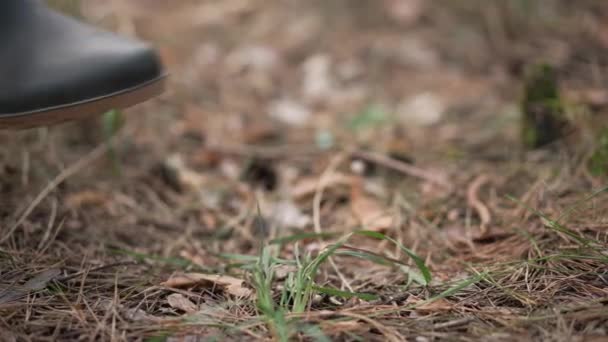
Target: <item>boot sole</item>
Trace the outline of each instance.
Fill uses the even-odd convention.
[[[28,112],[9,114],[0,114],[0,129],[24,129],[42,126],[48,126],[86,118],[102,114],[113,109],[124,109],[135,105],[162,94],[165,89],[166,75],[157,78],[137,86],[107,95],[65,105]]]

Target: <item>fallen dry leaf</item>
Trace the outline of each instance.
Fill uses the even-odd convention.
[[[187,250],[183,250],[179,252],[180,256],[181,257],[199,266],[204,267],[205,265],[203,256],[195,252],[192,252]]]
[[[360,184],[357,184],[353,186],[351,193],[351,210],[353,214],[358,220],[361,225],[366,229],[378,231],[384,230],[392,227],[394,223],[394,219],[390,212],[375,199],[367,196],[364,194]]]
[[[393,216],[375,200],[367,197],[359,197],[351,201],[351,209],[354,215],[356,216],[360,223],[364,228],[378,231],[387,229],[392,227],[394,220]]]
[[[298,270],[295,266],[291,265],[278,265],[278,266],[274,268],[274,276],[276,280],[282,280],[286,279],[289,275],[290,273],[294,273]]]
[[[414,296],[411,296],[406,300],[406,304],[414,304],[423,303],[415,308],[416,312],[428,314],[429,313],[440,311],[448,311],[453,309],[454,305],[447,300],[443,298],[439,299],[426,303],[422,300]]]
[[[168,304],[173,308],[180,310],[186,313],[193,313],[197,311],[197,306],[191,301],[186,297],[178,293],[174,293],[167,297]]]
[[[302,177],[292,186],[291,191],[291,197],[297,200],[312,195],[316,192],[320,178],[318,175],[313,177]],[[326,189],[338,186],[350,186],[353,182],[353,177],[337,172],[329,176],[325,185],[325,189]]]
[[[579,103],[583,103],[591,106],[600,107],[608,105],[608,91],[602,88],[589,88],[585,89],[568,89],[564,91],[566,97],[573,102]],[[607,37],[607,43],[608,41],[608,34]]]
[[[66,198],[64,202],[67,207],[74,209],[90,206],[101,206],[109,201],[109,196],[103,192],[92,190],[86,190],[73,193],[69,194]]]
[[[3,304],[15,301],[24,297],[31,293],[42,290],[54,279],[58,277],[61,273],[61,270],[54,268],[43,271],[27,281],[25,284],[12,287],[5,289],[0,288],[0,304]]]
[[[321,325],[325,334],[329,336],[335,336],[347,332],[353,333],[356,332],[360,332],[369,330],[369,327],[360,323],[361,322],[354,320],[349,321],[337,322],[332,321],[330,322],[327,321],[321,322]]]
[[[186,190],[196,192],[200,191],[207,180],[203,175],[189,168],[181,155],[177,154],[173,154],[167,158],[164,164],[167,180],[174,186],[182,190]]]
[[[178,288],[193,287],[198,285],[221,290],[227,294],[239,298],[254,298],[254,290],[244,286],[244,280],[230,276],[224,275],[215,275],[199,273],[188,273],[174,276],[160,284],[167,287]]]

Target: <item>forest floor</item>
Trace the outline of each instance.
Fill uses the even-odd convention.
[[[608,336],[608,206],[605,176],[586,167],[599,140],[595,137],[608,108],[608,8],[600,1],[496,1],[334,0],[84,1],[81,13],[91,22],[154,42],[171,72],[169,89],[162,97],[129,110],[96,120],[17,132],[0,132],[0,341],[134,340],[159,341],[237,340],[454,341],[490,340],[604,341]],[[521,100],[525,70],[541,62],[556,66],[565,111],[579,119],[562,139],[538,149],[525,150],[520,139]]]

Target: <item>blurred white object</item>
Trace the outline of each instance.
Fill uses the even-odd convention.
[[[413,96],[406,99],[398,106],[397,113],[399,119],[405,126],[429,126],[438,123],[442,118],[446,110],[446,107],[441,98],[433,93],[425,92]]]
[[[310,110],[306,107],[300,104],[288,99],[284,99],[273,102],[270,107],[270,116],[275,119],[283,123],[293,126],[302,126],[306,124],[310,119],[312,114]]]
[[[302,213],[300,209],[291,201],[282,201],[275,204],[273,210],[273,214],[272,216],[275,223],[277,224],[278,228],[296,228],[300,229],[304,228],[312,223],[312,220],[310,216]]]
[[[308,58],[303,65],[303,92],[305,97],[310,100],[315,101],[321,100],[325,98],[331,93],[333,89],[330,71],[331,63],[330,57],[325,54],[317,54]]]
[[[248,45],[237,49],[228,55],[226,60],[226,64],[229,70],[236,72],[246,68],[250,68],[257,71],[264,71],[266,72],[271,70],[279,64],[280,58],[276,50],[268,46],[256,45]]]

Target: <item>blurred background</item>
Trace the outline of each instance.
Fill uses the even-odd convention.
[[[437,148],[450,146],[457,150],[472,145],[474,153],[483,153],[485,149],[516,149],[526,71],[538,64],[547,64],[558,70],[560,90],[572,96],[568,99],[584,105],[601,106],[607,101],[605,92],[608,38],[606,19],[607,7],[602,1],[519,0],[501,1],[344,0],[314,1],[227,0],[221,1],[101,0],[97,1],[51,0],[60,9],[82,17],[94,24],[148,40],[157,46],[172,76],[170,91],[160,100],[146,106],[147,115],[133,115],[129,122],[136,122],[141,132],[135,138],[156,140],[161,135],[164,149],[183,151],[196,140],[213,145],[273,145],[295,144],[318,148],[329,148],[346,144],[359,144],[403,154],[428,153]]]
[[[167,1],[153,0],[77,1],[55,1],[57,6],[72,13],[78,13],[94,24],[147,40],[158,46],[172,76],[170,91],[140,123],[155,138],[160,132],[168,144],[178,135],[197,136],[209,144],[289,143],[325,147],[352,143],[373,144],[375,148],[389,149],[394,145],[421,144],[427,151],[445,142],[461,147],[460,142],[490,148],[487,143],[517,135],[518,113],[526,69],[541,62],[559,69],[560,85],[586,101],[603,102],[604,71],[607,57],[604,52],[608,41],[605,24],[606,6],[600,1],[499,1],[344,0],[322,1]],[[415,150],[413,146],[401,146],[406,154]],[[425,139],[430,132],[434,141],[430,146]],[[494,148],[513,145],[493,143]]]
[[[43,186],[116,134],[118,138],[104,156],[86,164],[43,199],[25,220],[32,226],[19,241],[22,245],[57,212],[68,222],[60,237],[87,245],[91,236],[111,244],[170,256],[182,248],[193,248],[186,239],[173,246],[162,243],[178,234],[203,238],[216,237],[210,244],[215,251],[248,251],[256,246],[258,230],[253,217],[257,201],[273,228],[312,230],[312,209],[308,197],[336,154],[344,157],[337,180],[334,199],[323,203],[331,213],[321,222],[347,230],[362,219],[357,199],[364,198],[372,217],[394,207],[397,198],[404,198],[413,211],[440,225],[470,219],[465,190],[479,174],[487,174],[498,182],[490,194],[500,223],[502,210],[514,205],[494,193],[522,196],[544,183],[543,193],[564,194],[585,192],[600,185],[608,165],[608,139],[601,136],[608,98],[606,72],[608,65],[608,7],[603,1],[449,0],[224,0],[220,1],[190,0],[52,0],[50,5],[95,25],[155,44],[171,76],[168,91],[160,98],[121,113],[113,112],[100,119],[26,131],[0,133],[1,216],[8,223],[17,219]],[[431,244],[436,235],[427,229],[395,228]],[[187,231],[162,229],[185,226]]]

